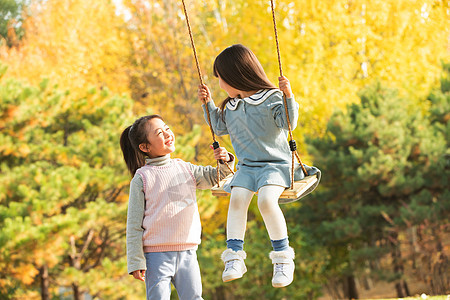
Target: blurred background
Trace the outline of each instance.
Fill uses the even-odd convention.
[[[221,280],[223,265],[219,257],[225,247],[225,230],[228,198],[216,198],[208,191],[198,191],[198,199],[203,228],[202,242],[198,251],[205,299],[218,300],[251,299],[337,299],[378,298],[450,294],[450,201],[449,182],[450,160],[450,0],[278,0],[275,5],[283,74],[289,78],[300,109],[300,119],[294,134],[303,162],[320,168],[324,175],[316,191],[300,201],[282,206],[288,225],[291,246],[296,250],[296,268],[294,282],[286,288],[275,289],[271,287],[272,266],[268,255],[272,246],[255,203],[250,206],[245,246],[249,271],[242,279],[225,284]],[[215,164],[209,145],[212,140],[196,95],[199,81],[181,1],[167,0],[0,0],[0,299],[145,299],[145,286],[126,273],[125,234],[129,177],[121,156],[119,138],[123,129],[141,115],[160,113],[178,137],[174,156],[201,165]],[[254,51],[273,83],[277,83],[279,72],[270,5],[268,0],[185,0],[204,81],[208,84],[217,104],[226,97],[212,73],[212,64],[217,54],[231,44],[242,43]],[[218,140],[232,152],[232,147],[227,136]]]

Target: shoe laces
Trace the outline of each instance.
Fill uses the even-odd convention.
[[[227,261],[225,264],[225,270],[226,272],[229,268],[230,269],[234,268],[234,265],[235,261],[238,261],[236,260],[229,260],[231,261]]]
[[[280,263],[275,263],[275,270],[276,274],[278,272],[283,272],[284,270],[284,265],[286,264]]]

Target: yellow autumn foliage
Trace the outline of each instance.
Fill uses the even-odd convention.
[[[387,85],[399,89],[401,93],[416,101],[423,98],[429,91],[429,87],[438,81],[442,67],[440,60],[449,59],[448,42],[450,23],[448,2],[432,0],[417,1],[399,0],[352,1],[346,0],[284,0],[275,2],[275,13],[283,74],[289,78],[296,98],[300,105],[300,120],[294,135],[298,142],[302,159],[306,164],[313,164],[313,158],[306,153],[303,135],[322,135],[326,129],[326,123],[335,109],[344,109],[347,104],[359,101],[357,92],[366,85],[378,80]],[[124,0],[124,4],[129,13],[132,53],[131,95],[136,102],[136,114],[142,114],[145,108],[151,107],[153,111],[162,114],[177,135],[186,134],[194,124],[202,124],[203,135],[196,148],[195,160],[204,164],[214,164],[208,146],[212,139],[203,117],[203,113],[196,95],[199,78],[181,1],[164,1]],[[233,1],[185,1],[203,80],[211,89],[215,102],[219,103],[226,97],[212,73],[212,65],[215,57],[226,47],[233,44],[241,43],[251,48],[260,60],[270,79],[276,84],[280,71],[278,62],[270,2],[237,0]],[[222,224],[227,215],[226,209],[215,211],[213,229]],[[218,138],[222,145],[232,150],[229,138]]]
[[[71,135],[77,142],[70,152],[61,151],[55,143],[57,135],[38,148],[28,135],[43,127],[58,123],[53,120],[69,107],[78,114],[67,113],[73,123],[82,122],[86,115],[105,115],[115,109],[124,109],[118,104],[103,107],[106,99],[98,96],[99,90],[129,94],[135,102],[134,115],[160,113],[178,136],[188,136],[177,155],[202,165],[215,164],[208,146],[212,140],[196,95],[199,76],[193,55],[181,1],[161,0],[123,0],[119,8],[111,0],[32,0],[29,17],[24,22],[25,37],[11,48],[0,42],[0,62],[8,67],[4,76],[0,65],[0,79],[14,78],[39,86],[44,78],[75,95],[70,97],[54,93],[33,98],[19,107],[9,103],[1,114],[0,125],[5,137],[0,146],[3,155],[25,158],[34,154],[37,161],[56,161],[68,168],[48,175],[36,172],[3,179],[5,187],[17,181],[17,189],[5,189],[0,201],[16,197],[22,201],[16,203],[18,211],[27,210],[22,205],[24,194],[32,206],[39,190],[44,201],[37,206],[48,215],[57,215],[69,201],[82,201],[91,188],[105,189],[111,178],[96,171],[82,172],[87,163],[97,170],[104,169],[106,162],[118,160],[119,145],[102,148],[103,134],[121,133],[118,123],[99,129],[89,135]],[[419,105],[441,75],[441,60],[449,61],[450,11],[449,2],[442,0],[281,0],[274,3],[283,74],[289,78],[300,107],[300,120],[295,133],[304,163],[312,164],[313,159],[307,155],[303,134],[318,136],[323,134],[330,115],[337,109],[359,100],[357,91],[375,81],[396,89]],[[208,84],[217,104],[226,97],[212,71],[213,59],[227,46],[241,42],[255,52],[271,80],[276,83],[280,72],[269,0],[248,0],[185,0],[190,20],[203,80]],[[14,270],[22,283],[29,284],[34,280],[37,270],[33,265],[35,258],[51,267],[59,262],[64,241],[54,235],[48,237],[42,233],[39,237],[48,248],[34,251],[32,260]],[[216,199],[207,192],[198,192],[198,201],[205,233],[211,235],[225,228],[228,198]],[[90,213],[81,216],[77,224],[55,218],[53,226],[75,227],[78,244],[82,245],[83,230],[88,226],[95,228],[100,220],[110,227],[108,205],[98,201],[98,215],[89,220]],[[130,181],[124,176],[110,194],[119,193],[115,200],[119,204],[127,202],[126,187]],[[23,235],[15,235],[18,241],[30,235],[28,220],[20,224]],[[32,224],[36,226],[47,220],[30,213]],[[229,138],[219,138],[221,145],[232,151]],[[14,131],[9,124],[23,118],[24,122]],[[53,97],[63,100],[43,106],[41,102],[52,101]],[[189,135],[199,123],[201,127],[200,133]],[[0,262],[0,266],[7,273],[11,265]],[[0,278],[0,288],[12,284]],[[126,226],[121,218],[114,226]],[[100,243],[103,236],[95,236],[94,242]],[[65,239],[69,230],[65,229],[60,236]],[[125,125],[130,120],[121,120],[120,126]],[[64,211],[69,216],[77,210]],[[85,92],[89,87],[93,87],[91,94]],[[114,245],[120,253],[120,242]],[[61,182],[62,174],[68,179]],[[31,190],[32,184],[40,187]],[[11,257],[20,261],[21,256]]]
[[[125,34],[122,30],[123,20],[115,14],[116,7],[109,1],[105,0],[95,1],[59,0],[32,1],[30,17],[24,22],[25,37],[17,47],[8,48],[5,44],[0,47],[0,60],[8,65],[7,77],[20,78],[34,84],[40,83],[43,78],[51,78],[53,83],[57,83],[62,87],[73,92],[84,91],[86,87],[92,86],[100,88],[107,86],[116,93],[128,92],[128,82],[126,73],[127,63],[129,53]]]

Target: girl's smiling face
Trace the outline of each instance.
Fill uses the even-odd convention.
[[[154,158],[166,155],[171,153],[175,151],[175,138],[173,133],[170,129],[168,125],[164,123],[164,121],[158,118],[153,118],[146,123],[147,129],[147,139],[148,143],[139,145],[140,149],[148,154],[150,158]]]

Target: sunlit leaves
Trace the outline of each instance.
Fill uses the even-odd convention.
[[[45,77],[51,77],[53,81],[60,84],[66,88],[70,88],[72,92],[84,91],[86,86],[107,87],[117,92],[126,92],[128,84],[126,73],[128,54],[127,39],[121,28],[122,19],[115,14],[116,7],[109,1],[98,1],[94,3],[87,1],[59,0],[33,1],[30,10],[30,15],[25,21],[24,26],[26,33],[25,39],[16,47],[9,48],[4,45],[1,49],[0,59],[9,65],[8,76],[24,78],[37,85]]]
[[[124,228],[126,212],[126,196],[123,192],[127,179],[118,144],[119,132],[125,122],[131,122],[131,101],[124,97],[110,95],[108,90],[91,89],[81,96],[72,95],[68,92],[62,92],[44,80],[38,87],[24,85],[16,80],[9,79],[1,81],[0,90],[4,112],[0,117],[1,133],[0,163],[2,171],[0,177],[1,194],[0,199],[0,222],[2,229],[0,236],[1,274],[10,280],[3,282],[0,290],[8,291],[14,286],[26,286],[32,289],[39,284],[38,269],[44,265],[48,267],[51,278],[61,285],[79,284],[61,276],[65,268],[72,267],[83,273],[89,272],[91,277],[101,275],[96,271],[104,258],[115,259],[124,255]],[[122,263],[111,267],[118,270],[123,267]],[[91,286],[85,285],[81,288],[87,291]],[[77,263],[67,258],[77,257]],[[28,255],[24,255],[24,249],[28,249]]]

